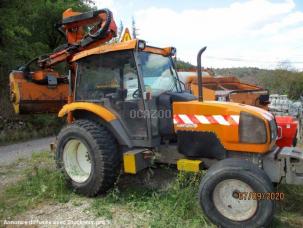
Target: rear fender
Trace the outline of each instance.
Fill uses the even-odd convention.
[[[91,103],[85,102],[76,102],[69,104],[65,105],[59,112],[58,117],[63,117],[67,115],[67,114],[71,112],[74,118],[79,119],[90,119],[103,125],[107,127],[110,132],[115,136],[120,145],[128,146],[129,148],[133,147],[131,141],[126,131],[123,127],[120,120],[116,116],[114,113],[98,104]]]

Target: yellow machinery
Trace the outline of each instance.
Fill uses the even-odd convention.
[[[250,193],[258,192],[264,195],[270,195],[274,190],[272,183],[285,182],[289,184],[303,184],[303,153],[289,148],[278,149],[275,145],[277,134],[277,127],[273,116],[266,110],[243,104],[214,101],[203,101],[201,57],[206,48],[201,49],[198,55],[198,98],[184,90],[173,63],[172,57],[176,52],[175,48],[159,48],[146,45],[145,41],[136,39],[118,43],[102,43],[95,47],[82,48],[72,45],[72,51],[64,51],[70,69],[68,76],[68,104],[64,105],[59,113],[59,117],[67,117],[68,123],[61,131],[57,138],[55,157],[59,169],[64,172],[68,181],[77,192],[89,196],[93,196],[101,192],[105,192],[113,186],[122,167],[125,173],[135,174],[153,163],[175,164],[179,170],[196,172],[203,168],[210,168],[202,180],[199,192],[199,201],[204,212],[215,224],[225,227],[256,227],[269,225],[273,217],[275,200],[242,200],[239,196],[245,192]],[[19,91],[19,100],[23,99],[23,90],[16,81],[20,74],[34,75],[37,73],[26,66],[24,71],[13,71],[9,77],[13,85],[12,92]],[[50,71],[54,62],[51,56],[39,66],[41,71]],[[55,82],[52,88],[49,84],[42,85],[49,90],[55,88]],[[64,22],[76,20],[72,15],[72,19],[67,18]],[[107,29],[103,37],[112,32]],[[80,13],[76,19],[83,18]],[[101,17],[100,24],[104,24]]]

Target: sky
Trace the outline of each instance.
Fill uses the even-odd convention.
[[[215,0],[189,0],[185,1],[177,0],[95,0],[97,8],[110,8],[118,26],[122,20],[124,27],[131,28],[131,20],[135,19],[140,39],[145,40],[149,45],[161,47],[173,46],[177,48],[177,57],[196,65],[196,56],[200,48],[207,45],[207,49],[202,58],[202,66],[219,68],[228,67],[256,67],[270,69],[279,67],[282,62],[287,62],[293,69],[303,70],[303,0]]]

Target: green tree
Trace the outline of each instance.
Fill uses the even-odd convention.
[[[43,54],[52,52],[58,45],[65,42],[65,40],[54,27],[54,24],[62,19],[62,14],[66,9],[70,8],[81,12],[91,10],[91,1],[73,0],[0,0],[0,108],[0,116],[11,116],[12,111],[8,96],[8,79],[9,71],[15,69],[19,66],[24,64],[35,57]]]
[[[0,32],[1,36],[0,45],[0,70],[1,78],[7,77],[8,71],[15,68],[19,65],[23,64],[29,60],[41,54],[50,52],[60,44],[64,42],[64,38],[56,31],[54,24],[62,18],[63,11],[69,8],[80,11],[86,11],[90,9],[90,5],[80,0],[1,0],[0,17]]]
[[[196,66],[195,66],[188,62],[183,61],[179,59],[176,60],[176,65],[177,69],[187,70],[188,69],[195,69]]]

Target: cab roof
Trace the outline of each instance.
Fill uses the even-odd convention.
[[[112,52],[125,50],[129,50],[136,49],[139,40],[138,39],[134,39],[128,41],[116,43],[104,44],[94,48],[87,50],[82,51],[74,55],[72,59],[71,58],[71,62],[74,62],[78,60],[89,56],[94,55],[102,54]],[[169,49],[171,48],[160,48],[148,46],[147,46],[141,51],[144,51],[162,55],[168,55]]]

